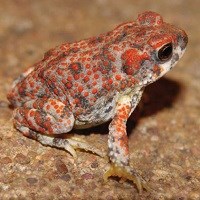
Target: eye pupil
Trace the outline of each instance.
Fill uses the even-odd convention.
[[[172,55],[173,48],[171,43],[169,43],[165,45],[158,51],[158,57],[160,61],[165,61],[170,59]]]

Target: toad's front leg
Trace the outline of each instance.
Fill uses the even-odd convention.
[[[143,188],[149,189],[147,188],[146,183],[142,178],[134,169],[130,167],[129,162],[129,157],[128,140],[126,130],[126,123],[128,118],[132,111],[136,106],[140,99],[142,93],[142,91],[138,97],[138,95],[133,97],[133,98],[127,95],[128,96],[122,96],[119,100],[116,106],[116,113],[109,127],[109,136],[108,141],[109,153],[109,157],[111,162],[111,166],[109,170],[104,174],[104,178],[106,181],[108,177],[112,176],[116,176],[124,178],[132,181],[136,184],[139,191],[140,192],[141,192]]]

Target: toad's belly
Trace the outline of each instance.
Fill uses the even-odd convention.
[[[106,122],[113,118],[114,117],[116,104],[117,94],[115,97],[111,97],[105,100],[105,99],[100,100],[93,106],[89,109],[88,109],[87,113],[84,113],[78,116],[75,121],[74,128],[79,129],[81,129],[93,127]]]

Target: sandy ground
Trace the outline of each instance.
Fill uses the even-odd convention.
[[[200,38],[199,13],[200,1],[172,0],[165,1],[101,0],[51,0],[12,0],[6,1],[0,0],[0,199],[104,199],[108,200],[121,199],[173,199],[180,200],[191,199],[200,200],[200,69]],[[66,41],[74,41],[101,33],[110,30],[120,23],[135,19],[139,13],[145,10],[151,10],[162,14],[165,20],[181,27],[188,33],[189,39],[188,47],[184,56],[174,69],[166,76],[147,88],[139,110],[132,115],[128,123],[128,128],[131,158],[131,164],[147,181],[149,186],[155,190],[157,195],[147,191],[139,194],[134,184],[130,182],[120,182],[115,177],[104,184],[102,176],[108,166],[107,160],[86,152],[78,152],[78,159],[74,160],[70,154],[64,151],[44,146],[32,140],[26,138],[13,128],[11,117],[13,112],[8,106],[6,95],[13,80],[26,68],[42,58],[44,52],[53,47]],[[97,128],[81,132],[78,136],[105,152],[107,151],[107,124]]]

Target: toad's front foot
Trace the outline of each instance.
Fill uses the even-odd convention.
[[[110,168],[109,169],[104,175],[104,180],[107,181],[107,179],[111,176],[117,176],[121,178],[133,181],[136,185],[139,192],[140,193],[142,193],[144,187],[148,192],[149,191],[151,190],[147,185],[146,181],[140,176],[138,172],[135,171],[135,170],[128,166],[124,166],[124,167],[116,165],[117,164],[111,164]]]

